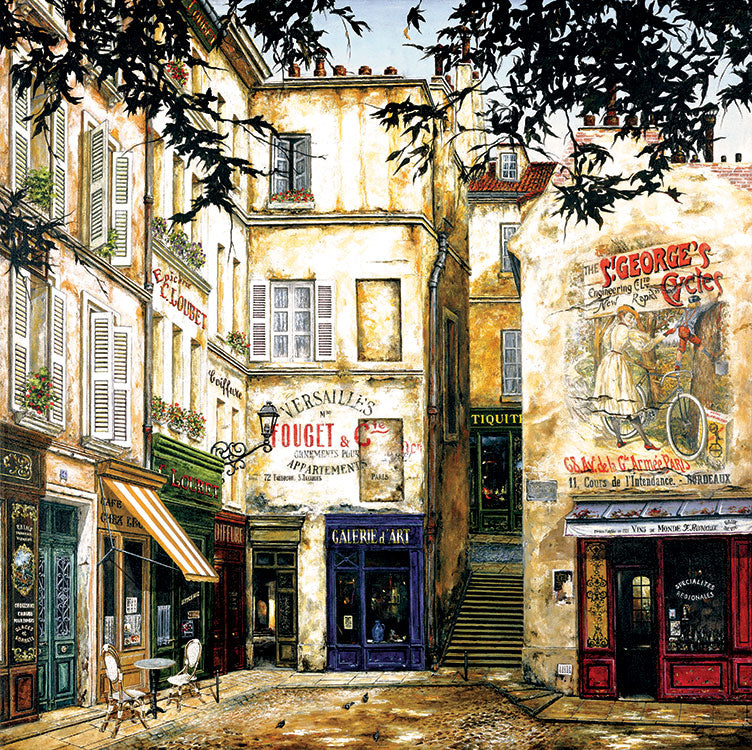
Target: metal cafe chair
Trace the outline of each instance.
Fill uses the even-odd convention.
[[[123,720],[124,710],[129,710],[131,719],[135,724],[138,717],[144,728],[148,728],[144,718],[144,701],[145,693],[137,689],[123,687],[123,675],[119,655],[111,645],[105,644],[102,650],[102,654],[105,667],[105,673],[109,683],[109,689],[107,697],[107,711],[104,722],[100,727],[100,733],[105,731],[113,713],[117,710],[116,722],[111,736],[115,737]]]
[[[177,712],[181,710],[183,691],[187,686],[192,694],[198,697],[202,703],[203,700],[196,675],[202,652],[202,645],[199,639],[192,639],[185,645],[184,656],[184,663],[182,669],[176,674],[167,678],[171,686],[169,691],[167,705],[174,699],[177,705]]]

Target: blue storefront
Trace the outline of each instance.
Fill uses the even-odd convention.
[[[425,669],[423,515],[335,514],[326,516],[327,580],[327,666],[334,670],[420,670]]]

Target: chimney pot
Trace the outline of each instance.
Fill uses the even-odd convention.
[[[346,76],[346,67],[343,65],[336,65],[334,68],[334,75],[337,76]]]
[[[672,159],[672,163],[686,163],[686,156],[681,146],[679,146],[673,154]]]
[[[615,87],[612,87],[607,111],[604,120],[604,124],[610,127],[619,125],[619,119],[615,112],[616,96],[616,91]]]
[[[479,80],[479,71],[476,70],[472,72],[472,79],[475,80]]]
[[[295,78],[300,77],[300,66],[295,63],[290,63],[288,71],[288,77]]]
[[[727,160],[727,156],[724,154],[725,155],[721,155],[720,159],[722,163],[725,163]]]
[[[737,162],[741,162],[742,160],[742,154],[740,153],[736,153],[735,156],[735,161]]]
[[[638,118],[636,115],[632,115],[628,117],[626,121],[628,126],[635,128],[638,126],[638,122],[639,122]]]
[[[397,75],[398,73],[398,69],[392,66],[388,66],[384,71],[384,75]]]
[[[590,127],[595,126],[595,121],[596,119],[594,115],[590,114],[586,114],[583,119],[584,125],[585,126]]]
[[[359,67],[358,74],[361,75],[371,75],[372,71],[371,67],[364,65]]]
[[[691,163],[698,163],[699,161],[699,157],[695,154],[694,154],[691,159]]]
[[[316,57],[316,65],[314,73],[314,77],[326,77],[325,60],[324,56]]]
[[[488,174],[495,177],[496,175],[496,161],[494,160],[489,160],[488,165]]]
[[[443,70],[444,64],[442,59],[437,53],[434,57],[434,76],[440,76],[443,74]]]

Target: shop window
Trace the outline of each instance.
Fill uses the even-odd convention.
[[[401,325],[401,297],[400,280],[357,280],[356,285],[358,361],[398,361],[402,359]]]
[[[129,265],[131,261],[132,230],[131,226],[132,216],[131,153],[121,150],[117,143],[110,138],[107,121],[91,127],[85,132],[86,154],[84,172],[86,176],[86,227],[89,247],[93,252],[113,243],[113,252],[109,261],[114,265]]]
[[[345,644],[361,643],[360,600],[359,575],[357,571],[346,570],[336,572],[336,603],[337,609],[336,618],[337,628],[336,639],[338,643]]]
[[[335,356],[334,335],[334,281],[272,281],[256,280],[251,282],[251,341],[250,358],[255,361],[315,361],[333,360]]]
[[[53,406],[43,414],[36,416],[59,428],[65,427],[67,388],[67,368],[66,307],[64,293],[23,269],[11,270],[10,331],[11,356],[10,361],[10,406],[13,411],[24,411],[24,399],[27,381],[30,375],[46,368],[51,379],[54,398]]]
[[[143,542],[125,539],[123,543],[123,630],[122,638],[123,648],[142,646],[142,604],[144,583],[143,568],[144,546]]]
[[[359,473],[360,500],[364,502],[398,502],[404,499],[403,424],[401,419],[370,419],[358,421],[358,437],[360,466]]]
[[[131,372],[132,364],[131,351],[132,333],[131,328],[117,325],[115,314],[92,303],[86,303],[85,316],[88,320],[88,344],[89,370],[88,374],[89,396],[89,435],[84,437],[84,443],[92,438],[127,446],[131,444]]]
[[[459,382],[458,359],[458,318],[452,313],[445,309],[444,313],[443,372],[444,385],[443,389],[444,401],[444,436],[446,440],[454,440],[458,439],[459,423]]]
[[[692,542],[665,540],[663,553],[664,565],[667,652],[706,653],[726,651],[727,550],[724,540],[696,540]]]
[[[289,191],[311,191],[311,136],[306,134],[281,134],[272,139],[271,195],[283,194]]]
[[[366,639],[368,643],[388,642],[392,643],[403,642],[409,638],[409,598],[408,593],[409,571],[385,570],[365,570],[365,585],[367,594],[366,605]]]
[[[194,638],[203,639],[201,613],[203,608],[202,597],[202,585],[198,582],[185,580],[180,590],[181,594],[180,605],[180,642],[184,643]]]
[[[509,251],[509,243],[519,227],[519,224],[502,224],[500,227],[500,249],[501,271],[505,273],[513,271],[512,257]]]
[[[173,643],[172,630],[172,613],[174,573],[171,560],[161,547],[153,544],[155,563],[152,568],[154,591],[156,602],[156,646],[161,647],[169,646]]]
[[[102,632],[103,644],[109,644],[118,649],[115,636],[115,621],[116,617],[115,604],[115,561],[112,540],[107,536],[103,543],[103,556],[104,560],[101,565],[102,595],[102,614],[103,618],[102,625]]]
[[[514,152],[509,152],[507,153],[500,153],[500,159],[501,169],[500,176],[502,180],[514,181],[518,181],[518,163],[517,154]]]
[[[504,397],[520,398],[522,393],[522,370],[521,347],[521,331],[517,329],[501,330],[502,346],[502,393]]]

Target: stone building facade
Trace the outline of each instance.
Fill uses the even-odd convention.
[[[681,192],[678,202],[663,194],[637,198],[596,224],[563,226],[553,196],[544,196],[532,209],[511,247],[522,263],[524,490],[523,534],[526,601],[524,667],[527,677],[537,682],[589,697],[648,696],[662,700],[747,701],[751,688],[750,529],[749,370],[745,354],[752,343],[748,325],[752,207],[747,164],[697,163],[675,166],[666,180]],[[576,137],[606,144],[614,158],[613,173],[636,168],[640,143],[613,140],[614,128],[585,127]]]

